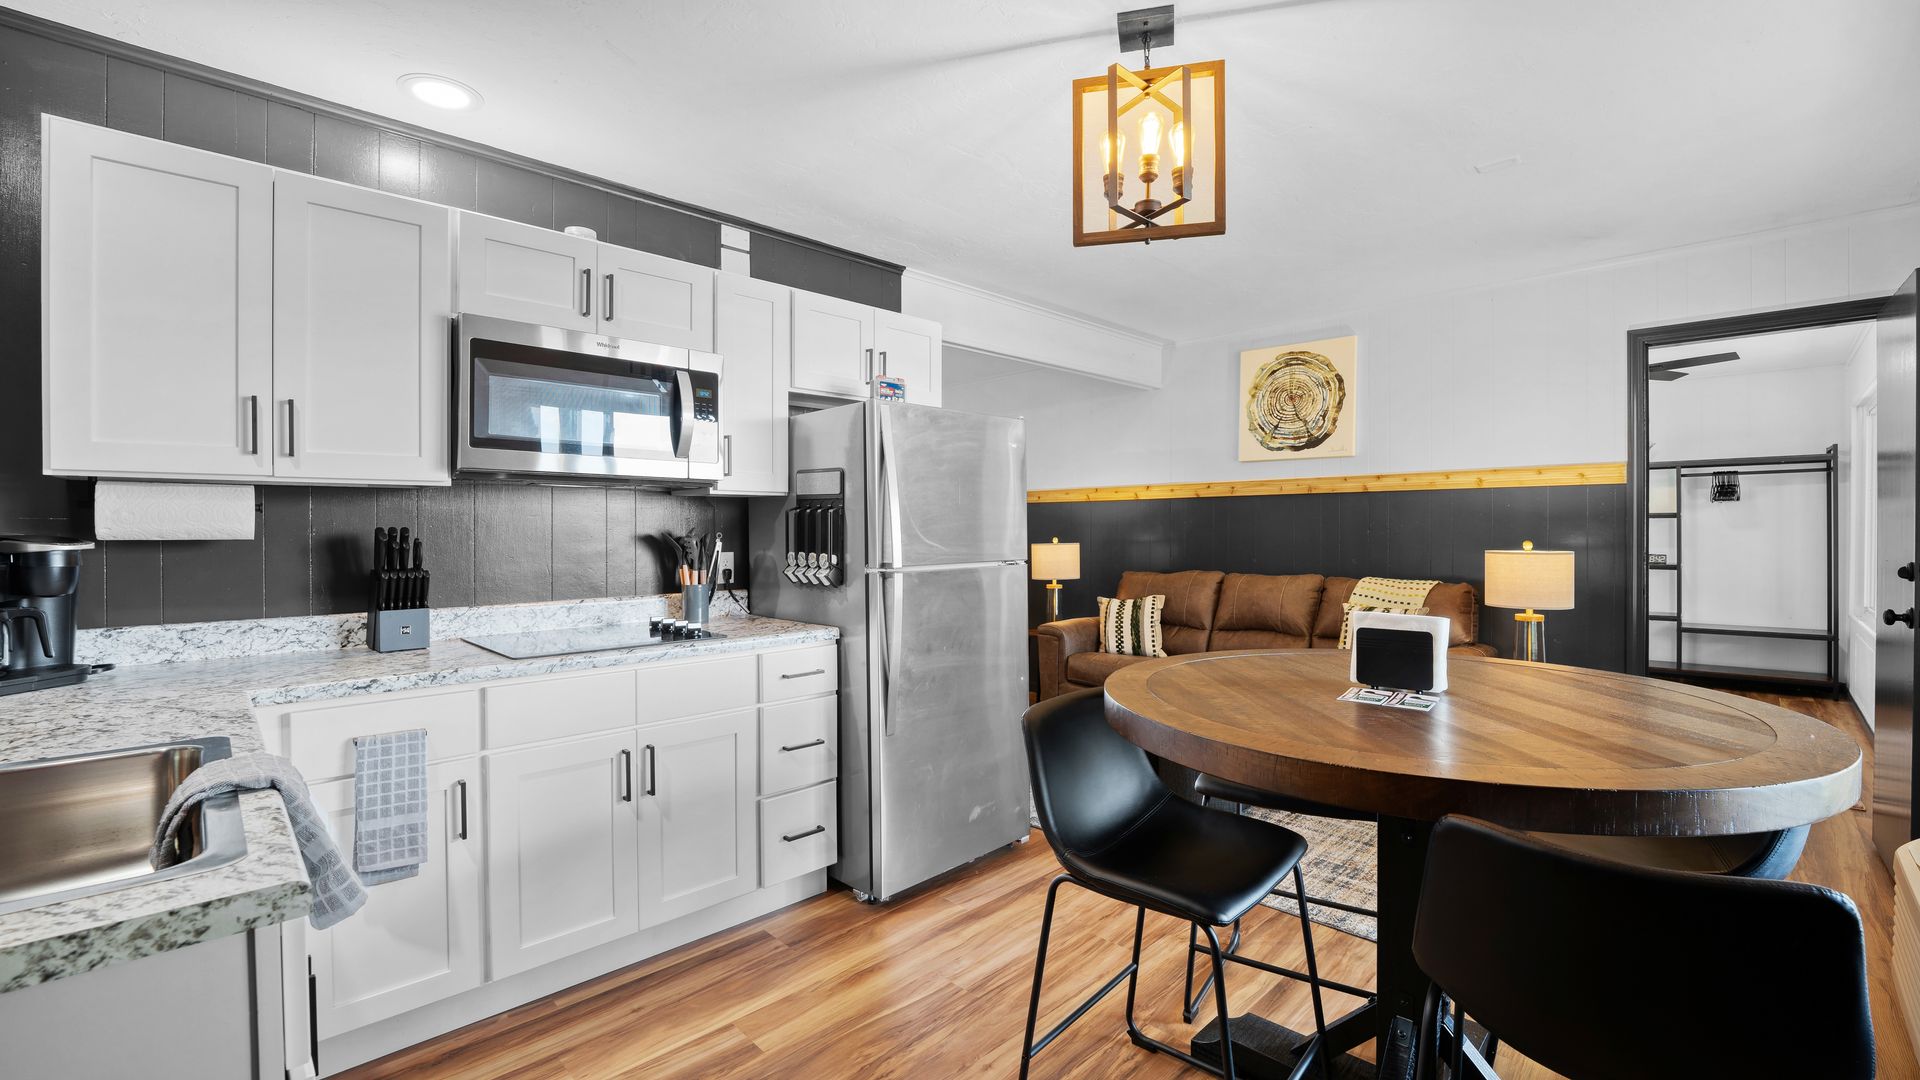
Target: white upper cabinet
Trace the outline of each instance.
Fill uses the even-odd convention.
[[[875,373],[902,379],[906,386],[906,401],[936,407],[941,404],[941,365],[942,331],[939,323],[885,310],[874,310],[874,337]]]
[[[795,289],[792,294],[792,350],[791,389],[798,391],[861,398],[868,397],[868,381],[871,375],[874,325],[873,309],[854,302]]]
[[[598,242],[538,227],[472,213],[460,213],[458,224],[457,264],[458,310],[536,324],[591,332],[597,329]]]
[[[268,167],[49,116],[43,120],[43,465],[52,474],[166,475],[194,478],[258,478],[272,473],[270,422],[272,386],[273,170]]]
[[[723,476],[715,488],[716,493],[747,495],[788,493],[789,382],[792,359],[792,291],[786,287],[731,273],[718,273],[715,280],[714,321],[714,350],[723,357],[724,371],[721,418]]]
[[[603,243],[598,250],[600,293],[598,299],[599,331],[608,335],[703,352],[714,352],[714,271],[709,268]]]
[[[279,477],[339,481],[446,482],[449,476],[448,391],[452,277],[449,210],[437,205],[281,171],[274,186],[274,472]]]
[[[756,814],[757,716],[753,708],[732,713],[643,727],[638,731],[641,745],[639,864],[640,925],[645,929],[755,890],[758,886]]]

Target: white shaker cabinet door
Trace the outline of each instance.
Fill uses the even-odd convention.
[[[756,710],[749,710],[640,728],[640,903],[642,927],[654,926],[754,890],[759,885],[755,818],[758,729]]]
[[[715,351],[722,355],[724,367],[721,406],[723,476],[715,488],[716,493],[748,495],[786,494],[788,490],[789,386],[792,358],[791,289],[729,272],[716,276],[714,311]]]
[[[322,1040],[482,985],[483,980],[480,792],[477,761],[472,759],[430,766],[428,811],[429,857],[415,876],[369,887],[367,903],[358,913],[325,931],[307,931],[307,946],[315,981],[314,1005],[318,1036]],[[311,797],[343,854],[351,858],[354,833],[354,782],[350,779],[314,786]]]
[[[272,168],[62,119],[43,119],[43,205],[42,209],[44,469],[50,474],[161,475],[207,478],[251,478],[271,474],[270,405],[272,370]]]
[[[867,398],[873,347],[873,310],[861,304],[795,289],[792,301],[792,363],[791,386],[795,390],[857,398]]]
[[[941,403],[941,359],[942,333],[940,324],[931,321],[884,310],[875,310],[873,315],[875,362],[876,373],[905,380],[907,402],[938,407]]]
[[[573,330],[594,331],[598,324],[597,242],[538,227],[462,211],[458,216],[457,267],[457,303],[460,311]]]
[[[448,391],[452,288],[450,213],[445,207],[282,171],[275,180],[274,297],[274,474],[314,481],[449,483]]]
[[[710,268],[604,243],[599,246],[598,331],[611,336],[703,352],[714,352],[714,271]]]
[[[577,741],[491,754],[485,757],[490,978],[499,979],[638,931],[637,895],[638,831],[637,743],[631,730]]]

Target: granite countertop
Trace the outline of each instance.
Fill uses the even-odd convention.
[[[252,710],[266,706],[756,650],[838,639],[837,629],[752,616],[716,617],[711,628],[726,637],[631,649],[512,660],[459,640],[438,641],[425,650],[383,654],[355,648],[135,666],[100,675],[82,685],[0,698],[0,764],[200,737],[226,736],[236,755],[262,749],[262,733]],[[233,864],[199,873],[0,915],[0,993],[306,915],[310,888],[279,797],[267,791],[241,797],[248,854]]]

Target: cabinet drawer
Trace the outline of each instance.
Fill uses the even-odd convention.
[[[469,690],[427,695],[379,695],[350,703],[279,713],[274,722],[283,726],[285,753],[310,784],[354,773],[354,738],[416,728],[426,729],[429,760],[440,760],[474,754],[479,748],[479,692]]]
[[[759,755],[759,790],[762,795],[773,795],[833,779],[837,776],[837,722],[838,698],[834,695],[764,707],[761,712]]]
[[[764,888],[830,865],[837,860],[837,815],[836,782],[830,782],[760,801],[760,885]]]
[[[704,661],[664,663],[642,667],[635,672],[638,681],[639,723],[678,719],[701,714],[750,708],[755,704],[755,658],[749,654]]]
[[[760,701],[765,702],[781,701],[836,690],[838,686],[837,646],[830,644],[816,647],[763,654],[760,658]]]
[[[616,671],[566,675],[484,688],[485,746],[494,748],[631,726],[636,722],[635,673],[629,669]]]

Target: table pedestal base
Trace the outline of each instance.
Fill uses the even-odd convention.
[[[1248,1080],[1289,1080],[1299,1051],[1312,1037],[1251,1014],[1243,1014],[1232,1018],[1233,1050],[1236,1074]],[[1377,1076],[1375,1064],[1341,1051],[1330,1058],[1330,1076],[1336,1080],[1372,1080]],[[1189,1051],[1197,1058],[1216,1065],[1220,1060],[1218,1019],[1194,1035]],[[1308,1077],[1320,1077],[1318,1066],[1308,1070]]]

